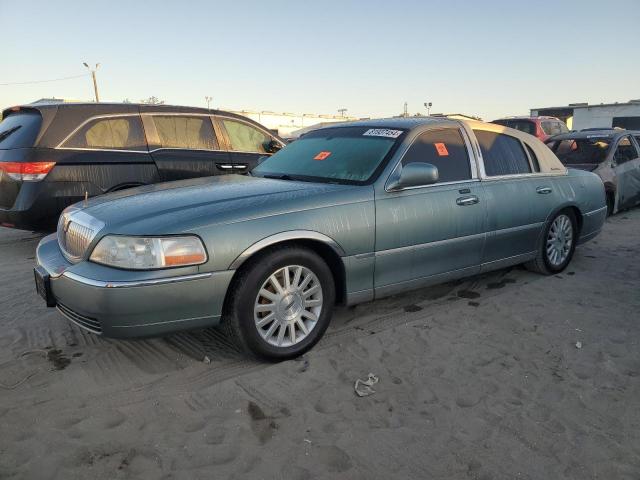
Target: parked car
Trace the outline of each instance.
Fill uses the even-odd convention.
[[[4,110],[0,124],[0,225],[25,229],[43,229],[55,227],[60,212],[66,207],[82,199],[127,188],[165,181],[250,171],[257,163],[259,158],[277,151],[285,143],[261,125],[247,118],[226,112],[187,107],[156,105],[91,103],[87,104],[44,104],[19,106]]]
[[[640,131],[631,131],[616,129],[605,129],[601,130],[584,130],[556,136],[549,139],[546,144],[555,153],[562,163],[568,167],[591,171],[599,176],[604,183],[607,199],[608,213],[613,214],[623,209],[630,208],[640,203]]]
[[[158,184],[109,194],[69,207],[61,216],[57,233],[43,239],[37,249],[36,286],[43,298],[78,326],[109,337],[134,337],[164,334],[180,330],[222,325],[243,349],[268,358],[289,358],[303,353],[319,340],[329,323],[335,302],[351,305],[420,287],[525,262],[532,269],[547,275],[561,272],[569,263],[577,245],[597,236],[607,215],[603,184],[594,173],[566,169],[544,144],[528,134],[492,124],[425,117],[363,121],[311,131],[257,166],[249,176],[235,175]]]
[[[569,132],[568,128],[564,122],[555,117],[547,116],[533,116],[531,117],[512,117],[495,120],[492,123],[498,124],[524,132],[537,137],[543,142],[551,136],[564,133]]]

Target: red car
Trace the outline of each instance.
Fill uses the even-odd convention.
[[[547,116],[540,116],[526,117],[512,117],[495,120],[492,123],[501,125],[521,131],[535,136],[544,142],[551,136],[569,132],[569,130],[564,122],[555,117]]]

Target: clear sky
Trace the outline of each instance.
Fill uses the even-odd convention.
[[[640,0],[593,1],[442,0],[294,1],[135,1],[0,0],[1,47],[0,52],[0,84],[52,79],[87,73],[81,62],[102,63],[97,74],[102,101],[119,101],[157,96],[168,103],[205,106],[205,95],[212,96],[215,108],[285,111],[296,113],[336,113],[338,108],[347,108],[350,116],[378,116],[399,114],[407,100],[410,113],[424,111],[423,102],[433,101],[432,112],[477,114],[488,120],[499,116],[529,113],[528,108],[587,101],[591,103],[622,101],[640,97]],[[0,85],[0,108],[49,96],[92,100],[93,90],[89,76],[63,81],[22,85]]]

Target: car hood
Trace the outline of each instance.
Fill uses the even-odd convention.
[[[163,183],[129,189],[94,198],[74,205],[89,215],[103,222],[108,232],[139,235],[182,232],[206,225],[223,224],[330,205],[349,203],[363,200],[362,196],[366,191],[372,196],[372,190],[358,186],[278,180],[236,175],[225,175]]]

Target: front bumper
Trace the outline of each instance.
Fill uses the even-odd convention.
[[[157,336],[184,330],[215,326],[220,320],[224,298],[234,271],[208,272],[199,272],[196,266],[172,270],[138,271],[125,271],[85,262],[71,264],[63,256],[58,246],[56,234],[44,238],[37,247],[37,264],[50,276],[50,289],[58,310],[72,322],[87,330],[112,338],[123,338]]]

